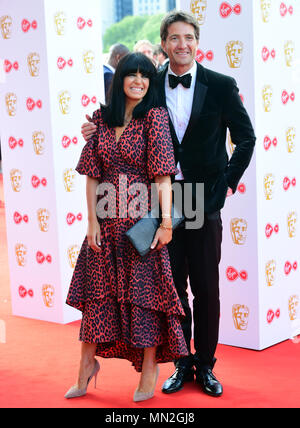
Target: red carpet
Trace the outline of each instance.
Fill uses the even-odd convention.
[[[139,376],[127,361],[100,359],[101,370],[96,391],[91,384],[87,395],[83,398],[68,401],[64,399],[64,394],[75,381],[79,363],[80,351],[78,339],[79,321],[65,326],[11,316],[9,281],[4,208],[0,206],[0,320],[4,320],[6,327],[6,343],[0,343],[0,408],[62,408],[88,407],[93,408],[167,408],[209,408],[213,407],[224,408],[285,408],[300,407],[300,345],[287,341],[261,352],[252,351],[226,346],[219,345],[217,352],[218,361],[214,372],[224,385],[224,396],[217,399],[204,395],[196,384],[187,384],[182,391],[172,395],[165,395],[160,390],[162,383],[174,371],[171,363],[162,365],[155,397],[142,405],[133,403],[132,398]],[[2,176],[0,174],[0,200],[3,200]]]

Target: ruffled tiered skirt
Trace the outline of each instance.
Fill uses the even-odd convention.
[[[125,233],[137,220],[131,218],[119,219],[105,219],[100,221],[101,235],[101,252],[95,252],[87,244],[87,237],[83,242],[73,274],[67,299],[67,304],[83,312],[79,339],[84,342],[97,344],[96,355],[105,358],[120,358],[129,360],[139,373],[142,368],[144,348],[157,346],[156,358],[158,363],[169,362],[188,354],[180,322],[184,314],[181,304],[174,285],[167,247],[159,251],[154,250],[146,256],[142,258],[127,239]]]

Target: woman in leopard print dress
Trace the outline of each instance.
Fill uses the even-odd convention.
[[[126,55],[120,62],[114,77],[109,104],[94,112],[93,121],[97,126],[97,132],[87,143],[83,150],[76,170],[87,177],[88,232],[81,248],[68,293],[67,304],[83,312],[80,334],[82,353],[78,382],[67,394],[67,398],[84,395],[91,377],[96,376],[99,370],[99,364],[95,357],[128,359],[142,376],[134,397],[135,402],[153,397],[158,374],[158,363],[169,362],[188,354],[180,322],[184,313],[173,282],[168,252],[166,245],[172,238],[170,210],[172,196],[170,175],[176,175],[176,170],[167,112],[164,108],[155,107],[155,88],[156,70],[150,60],[140,53]],[[142,258],[124,234],[146,213],[136,214],[139,208],[135,202],[137,195],[128,190],[138,183],[142,183],[147,190],[146,212],[151,209],[151,182],[167,185],[168,191],[161,192],[160,203],[163,215],[162,226],[156,232],[151,252]],[[102,200],[95,195],[99,183],[112,185],[115,190],[113,194],[115,201],[104,199],[106,207],[112,203],[117,214],[104,216],[100,219],[96,217],[96,206]],[[101,196],[107,199],[107,193]]]

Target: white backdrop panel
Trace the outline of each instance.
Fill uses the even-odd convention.
[[[102,65],[101,26],[100,6],[97,0],[80,1],[56,0],[2,0],[0,12],[0,48],[3,71],[1,75],[0,102],[1,135],[11,289],[13,314],[38,319],[63,323],[80,318],[81,314],[64,304],[78,252],[86,231],[85,180],[74,171],[84,143],[79,130],[86,113],[91,114],[104,98]]]

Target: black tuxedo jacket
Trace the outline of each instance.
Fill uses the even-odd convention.
[[[228,186],[235,192],[240,179],[251,161],[256,139],[250,119],[242,103],[236,83],[234,79],[207,69],[197,63],[197,73],[191,117],[181,145],[178,140],[170,118],[170,128],[174,147],[176,164],[179,160],[186,183],[204,183],[204,192],[205,196],[204,205],[205,212],[210,213],[220,210],[224,205]],[[158,74],[158,83],[159,105],[166,107],[165,80],[168,67]],[[227,129],[229,129],[232,141],[236,146],[233,154],[229,162],[226,147]]]

